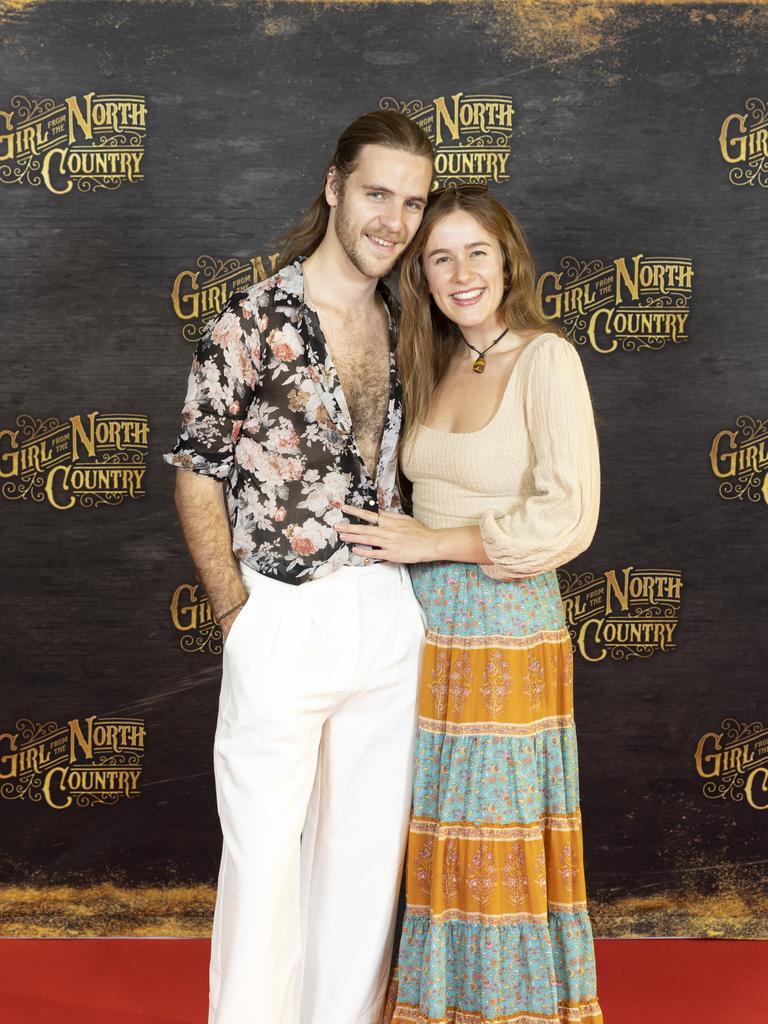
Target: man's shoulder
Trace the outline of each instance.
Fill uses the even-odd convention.
[[[241,288],[230,294],[216,316],[209,321],[206,332],[201,340],[206,345],[222,323],[231,327],[231,315],[238,317],[241,325],[248,335],[252,335],[257,327],[260,334],[265,330],[281,329],[287,324],[296,325],[303,297],[303,280],[299,261],[280,269],[269,277],[247,288]]]
[[[253,285],[242,294],[255,309],[265,310],[270,308],[278,310],[282,307],[299,307],[303,296],[303,276],[300,265],[297,261],[280,269],[267,278]]]

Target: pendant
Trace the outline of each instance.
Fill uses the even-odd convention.
[[[476,373],[483,373],[486,365],[484,357],[481,355],[473,362],[473,371]]]

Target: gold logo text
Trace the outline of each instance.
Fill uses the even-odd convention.
[[[16,722],[16,731],[0,733],[0,797],[7,799],[27,799],[44,802],[55,810],[114,803],[122,798],[139,796],[146,731],[143,720],[120,718],[100,718],[93,715],[82,720],[74,718],[61,727],[54,722],[36,723],[26,719]]]
[[[732,184],[739,186],[759,186],[768,189],[768,103],[756,97],[752,97],[745,102],[745,113],[736,112],[728,114],[722,121],[718,140],[721,156],[725,163],[730,165],[729,179]]]
[[[704,795],[711,799],[724,799],[728,797],[738,802],[745,800],[750,807],[757,810],[768,810],[768,728],[759,722],[749,724],[726,718],[721,724],[720,731],[703,733],[697,744],[694,757],[697,774],[707,781],[703,788]]]
[[[420,100],[400,101],[391,97],[382,98],[379,105],[381,109],[393,109],[405,114],[421,127],[433,143],[435,150],[434,173],[434,188],[458,183],[496,183],[509,180],[510,139],[512,135],[515,110],[510,97],[494,95],[469,95],[459,92],[448,96],[439,97],[424,105]]]
[[[10,111],[0,111],[0,183],[42,186],[55,195],[65,195],[75,188],[82,192],[115,188],[142,180],[147,108],[145,97],[129,95],[101,95],[91,92],[81,96],[69,96],[61,104],[49,99],[38,101],[22,96],[12,97]]]
[[[600,354],[610,354],[620,348],[625,351],[658,350],[668,342],[677,343],[686,340],[694,271],[690,258],[652,257],[639,254],[630,259],[618,258],[608,265],[600,261],[584,262],[572,257],[563,257],[560,272],[548,271],[541,275],[537,284],[537,298],[546,318],[561,320],[573,341],[580,345],[587,345]]]
[[[647,658],[658,652],[665,653],[676,649],[675,637],[683,582],[678,570],[640,570],[630,566],[619,571],[609,570],[597,577],[590,573],[574,575],[564,570],[558,572],[567,626],[575,647],[584,659],[591,662],[599,662],[609,656],[617,661],[635,657]]]
[[[86,416],[76,415],[63,423],[54,418],[43,420],[24,415],[17,417],[16,429],[0,429],[0,494],[10,500],[46,501],[54,508],[61,510],[102,505],[120,505],[125,498],[143,498],[149,428],[147,417],[139,414],[105,414],[93,412]]]

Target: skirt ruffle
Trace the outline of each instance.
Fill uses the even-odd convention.
[[[510,583],[490,579],[476,566],[444,563],[416,567],[413,586],[426,614],[428,629],[420,692],[420,714],[415,757],[414,804],[406,867],[406,912],[383,1024],[603,1024],[597,997],[592,931],[586,907],[578,778],[578,758],[572,699],[572,652],[554,572]]]

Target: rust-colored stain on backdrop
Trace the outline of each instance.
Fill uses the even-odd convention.
[[[756,33],[768,33],[768,0],[747,3],[742,0],[704,0],[694,3],[683,0],[585,0],[571,3],[554,0],[490,0],[486,3],[461,4],[456,0],[448,0],[449,4],[454,3],[469,15],[472,22],[509,55],[528,55],[534,64],[538,61],[561,63],[583,56],[617,48],[637,30],[674,12],[689,19],[693,27],[714,33],[737,30],[738,38],[723,36],[723,42],[738,65],[753,52]],[[445,0],[416,0],[437,5]],[[306,0],[288,0],[299,4]]]
[[[208,938],[210,934],[216,888],[202,884],[166,886],[119,886],[109,882],[84,886],[7,887],[0,890],[0,937],[85,937],[92,936]],[[613,901],[590,900],[589,907],[596,935],[614,938],[655,935],[718,937],[724,935],[723,922],[728,921],[728,938],[761,938],[764,934],[764,921],[768,915],[768,894],[759,884],[733,878],[725,871],[714,893],[704,896],[697,892],[661,891],[652,895],[623,897]]]
[[[287,8],[303,8],[314,17],[322,17],[323,11],[342,7],[350,13],[373,5],[454,8],[463,25],[470,25],[482,32],[507,55],[528,56],[534,64],[539,61],[561,63],[594,53],[615,49],[636,30],[672,11],[686,13],[693,26],[722,35],[722,42],[737,67],[751,55],[758,34],[768,33],[768,0],[619,0],[479,0],[292,0],[268,0],[255,6],[246,0],[209,0],[217,8],[248,8],[257,19],[261,15],[261,27],[266,36],[291,36],[300,27],[296,19],[285,13]],[[139,4],[144,8],[191,7],[189,0],[104,0],[91,0],[91,7],[117,9]],[[55,7],[58,0],[0,0],[0,23],[37,7]],[[622,76],[613,72],[606,77],[608,82],[619,80]]]

